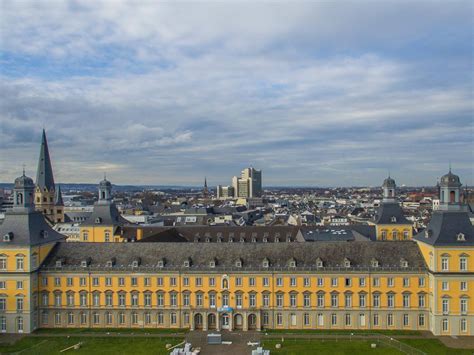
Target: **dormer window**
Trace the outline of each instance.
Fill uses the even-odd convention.
[[[3,241],[6,242],[10,242],[13,238],[13,233],[11,232],[6,233],[3,237]]]
[[[266,257],[263,261],[262,265],[264,268],[268,268],[270,263],[269,262],[269,261]]]
[[[222,243],[222,237],[218,237],[217,240],[218,243]]]
[[[132,267],[137,268],[140,264],[140,258],[136,258],[138,259],[134,259],[132,262]]]
[[[379,267],[379,261],[375,259],[372,259],[371,262],[371,266],[374,267]]]
[[[215,260],[211,260],[209,263],[209,267],[211,268],[215,268],[216,266],[216,260],[214,259]]]
[[[200,238],[199,240],[199,237],[195,237],[194,240],[195,243],[199,242]]]
[[[109,267],[113,267],[115,265],[116,261],[116,260],[117,259],[113,258],[111,259],[106,262],[106,266]]]
[[[241,243],[244,243],[245,242],[245,238],[243,237],[241,237],[240,240]]]
[[[276,237],[274,241],[276,242],[274,243],[278,243],[280,241],[279,237]]]
[[[206,237],[206,241],[205,239],[206,243],[210,243],[210,238],[208,237]]]
[[[287,242],[291,242],[291,238],[289,235],[286,239]]]
[[[42,238],[46,239],[48,236],[48,232],[44,230],[41,230],[40,233],[41,238]]]
[[[95,219],[95,223],[98,224],[102,223],[102,218],[98,217]]]
[[[157,264],[157,267],[162,268],[163,268],[165,263],[163,259],[161,260],[159,260]]]
[[[184,267],[189,268],[191,265],[191,259],[186,259],[184,262]]]
[[[264,243],[267,243],[268,241],[267,237],[264,237],[263,240]]]
[[[319,258],[318,257],[316,261],[316,265],[318,268],[322,268],[323,266],[323,261]]]
[[[63,261],[61,260],[57,260],[55,264],[57,268],[58,267],[62,267],[63,263]]]
[[[239,268],[243,267],[242,266],[242,261],[243,260],[239,259],[235,262],[235,266]]]
[[[465,240],[465,235],[463,233],[459,233],[458,235],[457,233],[457,241],[465,241],[466,239]]]
[[[432,235],[432,231],[428,229],[426,230],[425,231],[425,238],[430,238]]]
[[[408,261],[404,260],[406,259],[401,259],[400,262],[400,266],[403,268],[407,268],[408,266]]]
[[[296,266],[296,261],[293,257],[292,259],[290,259],[289,263],[289,267],[291,268],[295,268]]]
[[[344,261],[344,267],[348,268],[351,267],[351,263],[349,259],[347,258],[345,258]]]
[[[397,221],[397,218],[394,216],[391,217],[391,222],[394,223],[398,222]]]
[[[252,237],[251,240],[252,243],[256,243],[257,240],[256,237]]]
[[[229,243],[233,243],[234,240],[233,237],[230,237],[228,241]]]
[[[82,260],[81,263],[81,267],[85,267],[84,268],[88,266],[88,264],[87,260]]]

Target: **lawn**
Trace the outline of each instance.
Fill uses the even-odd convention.
[[[274,354],[298,355],[312,353],[337,355],[335,354],[382,354],[386,355],[397,354],[403,354],[399,350],[384,344],[379,343],[375,340],[351,340],[306,339],[290,339],[286,338],[283,343],[279,340],[269,339],[262,342],[265,349],[269,349]],[[431,355],[444,355],[449,354],[472,355],[474,350],[467,350],[448,348],[442,342],[437,339],[400,339],[400,341],[424,352]],[[377,348],[372,350],[369,344],[377,342]],[[277,343],[283,344],[281,349],[274,349]]]
[[[71,353],[75,354],[155,354],[160,355],[169,354],[165,347],[167,343],[175,345],[183,341],[183,338],[164,338],[164,339],[153,337],[99,337],[61,337],[25,337],[11,345],[0,344],[0,354],[21,352],[21,355],[48,355],[54,353],[59,353],[59,351],[77,343],[82,342],[82,347],[78,350],[73,350],[65,352],[65,354]]]
[[[264,349],[270,350],[272,354],[298,355],[307,354],[328,354],[333,355],[352,354],[369,354],[398,355],[403,353],[395,349],[385,346],[377,344],[377,348],[371,350],[371,344],[376,341],[358,340],[337,340],[309,340],[305,339],[291,340],[287,339],[282,344],[280,340],[266,340],[262,342]],[[275,345],[279,343],[283,345],[281,349],[276,349]]]

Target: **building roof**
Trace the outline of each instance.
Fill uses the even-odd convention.
[[[391,188],[395,188],[396,186],[395,180],[389,176],[390,177],[387,177],[384,181],[382,186],[384,187]]]
[[[276,238],[280,238],[280,242],[285,242],[287,237],[290,237],[292,241],[297,241],[298,227],[288,226],[237,226],[233,227],[227,226],[190,226],[188,227],[177,227],[165,229],[158,228],[156,234],[147,233],[149,236],[141,241],[145,242],[176,241],[180,241],[184,240],[190,242],[228,242],[232,238],[234,242],[239,243],[242,237],[245,242],[251,242],[254,237],[256,242],[263,242],[266,237],[268,243],[274,242]],[[144,228],[145,233],[148,228]],[[173,240],[176,236],[180,237]]]
[[[122,217],[114,203],[95,203],[93,211],[83,223],[81,223],[81,226],[95,226],[106,225],[121,226],[130,223]]]
[[[376,213],[375,218],[375,224],[394,224],[398,225],[402,224],[412,224],[405,217],[402,210],[400,206],[397,202],[382,202],[379,207]]]
[[[132,261],[140,260],[138,269],[151,271],[159,269],[158,262],[163,260],[165,269],[211,270],[266,269],[262,264],[266,258],[269,262],[268,269],[291,269],[288,262],[293,259],[296,261],[296,269],[309,270],[317,268],[317,259],[321,260],[324,268],[343,269],[344,271],[353,269],[370,268],[374,259],[378,261],[380,269],[400,270],[425,269],[425,262],[415,242],[381,242],[377,243],[355,242],[351,243],[329,242],[320,242],[316,243],[270,243],[252,244],[236,243],[232,244],[214,243],[209,244],[199,243],[184,244],[180,243],[59,243],[45,261],[46,268],[56,268],[56,260],[62,260],[64,268],[81,268],[81,261],[88,260],[90,269],[100,269],[105,268],[108,261],[115,260],[115,268],[133,269]],[[408,268],[401,267],[402,259],[408,262]],[[242,267],[238,268],[235,264],[237,260],[242,260]],[[346,260],[350,261],[350,267],[345,268],[343,264]],[[215,267],[210,266],[210,261],[216,261]],[[190,261],[189,267],[185,266],[184,261]]]
[[[36,185],[40,187],[42,190],[46,188],[50,191],[54,190],[55,186],[52,167],[48,146],[46,137],[45,130],[43,129],[39,160],[38,165],[37,174]]]
[[[58,187],[55,192],[55,206],[64,206],[64,204],[61,189],[60,185],[58,185]]]
[[[44,215],[40,212],[20,212],[10,211],[6,213],[5,218],[2,224],[0,224],[0,235],[2,238],[0,241],[0,250],[4,246],[23,246],[44,244],[62,240],[65,236],[55,231],[46,221]],[[7,242],[3,242],[3,236],[8,234],[10,234],[11,241]]]
[[[448,173],[442,176],[440,180],[440,186],[443,187],[460,187],[461,185],[460,179],[458,175],[453,174],[450,169]]]
[[[474,227],[471,223],[467,212],[463,211],[435,211],[426,229],[422,232],[416,235],[414,239],[427,244],[438,246],[474,246]]]

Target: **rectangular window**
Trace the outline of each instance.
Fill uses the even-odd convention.
[[[418,324],[420,327],[424,327],[425,325],[425,318],[424,314],[419,314],[418,319]]]
[[[264,277],[263,280],[263,287],[268,287],[269,285],[269,279],[268,277]]]
[[[337,315],[335,314],[331,314],[331,325],[333,326],[337,325]]]
[[[366,278],[364,277],[360,277],[359,280],[359,287],[365,287],[366,285]]]
[[[121,277],[117,280],[119,280],[119,286],[124,286],[125,284],[125,279],[122,277]]]
[[[283,294],[277,294],[276,297],[276,306],[281,308],[282,306],[283,308]]]
[[[253,277],[249,277],[249,285],[250,287],[254,287],[255,285],[255,278]]]
[[[99,285],[99,278],[97,277],[93,277],[92,280],[93,282],[92,283],[94,287],[98,287]]]
[[[324,307],[324,294],[320,293],[318,293],[317,296],[317,307],[321,307],[320,308]]]
[[[16,288],[21,290],[22,288],[23,290],[23,281],[17,281],[16,284]]]
[[[366,294],[359,294],[359,307],[364,308],[366,307]]]
[[[310,324],[310,315],[308,313],[304,313],[303,320],[305,326],[309,326]]]
[[[379,326],[379,316],[376,312],[373,316],[373,325],[375,326]]]
[[[406,277],[404,277],[403,280],[403,287],[410,287],[410,278]]]
[[[345,307],[347,308],[351,308],[352,306],[352,295],[350,294],[345,294]]]
[[[447,332],[449,329],[449,323],[448,319],[444,318],[442,321],[442,330],[443,332]]]
[[[376,287],[380,287],[380,279],[378,277],[374,277],[376,278],[373,278],[373,286]]]
[[[442,257],[441,262],[441,270],[444,271],[449,271],[449,258],[447,257]]]
[[[420,308],[424,308],[425,306],[425,294],[419,294],[418,297],[418,307]]]
[[[175,293],[171,293],[170,296],[170,304],[172,307],[176,307],[177,305],[177,294]]]
[[[131,277],[131,286],[138,286],[138,281],[137,277]]]
[[[324,279],[322,278],[318,278],[317,281],[317,286],[319,287],[323,287],[324,285]]]
[[[242,294],[239,293],[235,295],[235,299],[236,307],[238,308],[242,308]]]
[[[269,301],[270,297],[269,294],[263,294],[263,307],[269,307]]]
[[[157,277],[156,282],[157,280],[157,286],[163,286],[163,277]]]
[[[235,286],[237,287],[241,287],[242,285],[242,278],[240,277],[236,277],[235,280]]]
[[[85,277],[81,277],[80,280],[80,285],[81,287],[85,287],[87,282]]]
[[[54,280],[54,285],[57,287],[61,286],[61,278],[59,277],[55,277]]]
[[[201,287],[202,285],[202,277],[196,277],[195,280],[195,286],[197,287]]]
[[[184,293],[186,294],[183,294],[183,306],[188,307],[189,307],[190,303],[190,295],[188,293]]]
[[[388,279],[387,277],[387,287],[394,287],[394,279],[393,277],[389,277]]]
[[[152,302],[151,299],[152,299],[151,294],[152,293],[145,293],[144,296],[144,306],[150,307]]]
[[[442,310],[443,314],[448,314],[449,312],[449,299],[443,299],[442,302]]]
[[[290,307],[296,307],[296,294],[290,294]]]
[[[323,327],[324,325],[324,315],[320,313],[317,316],[318,322],[318,326]]]
[[[72,287],[73,285],[73,278],[69,277],[67,279],[67,285],[68,287]]]
[[[403,317],[403,326],[407,327],[409,324],[409,316],[408,314],[404,314]]]
[[[460,257],[460,258],[459,262],[460,261],[459,265],[460,271],[467,271],[467,258],[465,257]]]
[[[405,308],[409,308],[410,306],[410,295],[408,294],[404,294],[403,297],[403,307]]]
[[[351,278],[345,278],[345,286],[347,287],[351,287],[352,283],[352,282]]]
[[[106,277],[105,280],[105,285],[109,287],[112,286],[112,278],[110,277]]]
[[[215,279],[214,277],[210,277],[209,280],[209,286],[211,287],[215,287]]]
[[[201,293],[197,293],[196,296],[196,306],[198,307],[202,307],[203,303],[203,295]]]
[[[331,307],[338,307],[338,294],[331,294]]]
[[[209,304],[211,308],[215,308],[216,306],[216,295],[214,293],[210,293],[212,294],[209,294]]]
[[[467,333],[467,320],[466,318],[462,318],[460,322],[460,328],[461,332],[465,333],[466,331]]]
[[[387,307],[392,308],[395,306],[395,296],[393,294],[389,294],[387,297]]]
[[[303,299],[304,299],[303,306],[306,307],[310,307],[311,305],[311,295],[309,294],[304,294]]]
[[[365,327],[366,325],[366,318],[365,314],[361,313],[360,315],[359,313],[359,323],[361,327]]]
[[[463,291],[467,291],[468,287],[467,286],[467,282],[465,281],[461,281],[460,284],[460,290]]]
[[[337,287],[338,283],[338,279],[336,278],[331,278],[331,286],[333,287]]]
[[[378,294],[374,294],[373,297],[373,307],[377,308],[380,307],[380,295]]]
[[[276,286],[278,287],[282,287],[283,285],[283,278],[281,277],[277,277],[276,282]]]
[[[350,314],[345,314],[345,325],[347,326],[351,326],[352,322],[352,318]]]
[[[187,277],[183,277],[183,285],[184,287],[188,287],[189,285],[189,278]]]
[[[463,297],[460,301],[460,310],[462,315],[468,314],[467,313],[468,304],[467,302],[468,300],[464,298]]]
[[[306,277],[302,280],[304,280],[304,287],[310,287],[310,278]]]
[[[160,293],[157,294],[157,306],[159,307],[163,307],[164,305],[164,294],[160,292]]]
[[[42,277],[42,286],[47,286],[48,284],[48,278],[46,277]]]
[[[281,313],[277,313],[277,325],[282,325],[283,323],[283,318]]]
[[[290,280],[290,286],[292,287],[296,287],[297,283],[296,279],[295,277],[291,277]]]
[[[418,280],[418,286],[421,287],[425,287],[425,278],[423,277],[419,277]]]
[[[146,287],[150,287],[151,285],[151,279],[149,277],[145,277],[144,280],[144,286]]]
[[[252,292],[249,296],[249,306],[252,307],[256,307],[256,295],[253,293]]]
[[[442,284],[442,290],[445,291],[449,290],[449,282],[447,281],[443,281]]]
[[[387,325],[389,326],[393,326],[394,324],[393,318],[393,314],[389,313],[387,316]]]
[[[175,287],[177,284],[176,277],[170,277],[169,282],[169,283],[171,287]]]

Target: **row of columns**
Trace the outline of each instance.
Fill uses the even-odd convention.
[[[196,329],[196,322],[195,318],[197,314],[200,314],[202,318],[202,330],[207,332],[209,328],[208,319],[209,315],[213,314],[216,320],[215,327],[215,331],[220,331],[222,327],[221,318],[223,314],[227,314],[228,318],[228,330],[230,331],[234,330],[234,319],[237,314],[242,316],[242,330],[247,332],[248,328],[248,318],[251,314],[255,315],[256,319],[256,330],[261,330],[261,318],[259,312],[243,312],[239,313],[227,312],[218,313],[212,312],[192,312],[190,316],[190,330],[192,331]]]

